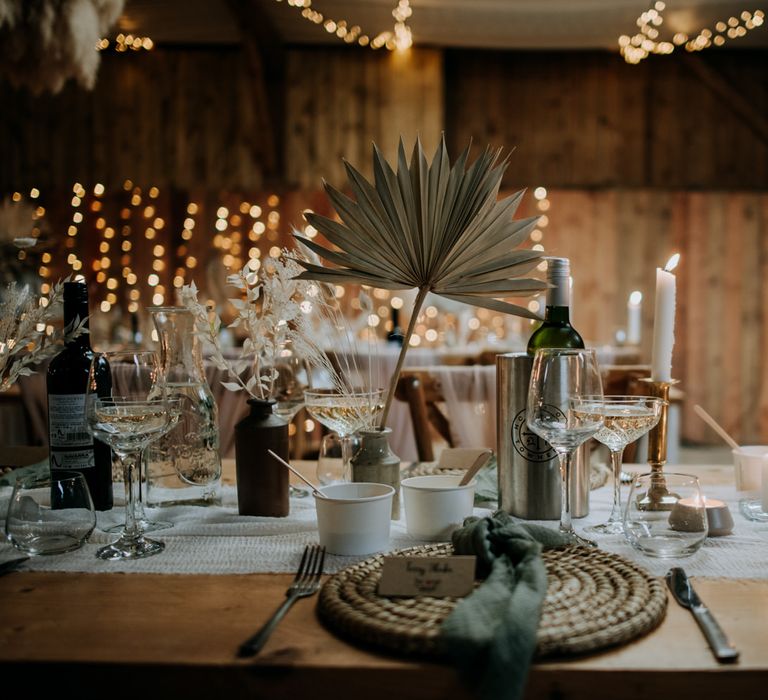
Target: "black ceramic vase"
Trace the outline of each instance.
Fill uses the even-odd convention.
[[[282,418],[274,414],[272,409],[275,401],[248,399],[251,412],[235,425],[235,449],[238,509],[240,515],[283,517],[289,515],[289,471],[267,452],[271,450],[285,460],[289,460],[289,442],[288,423]]]

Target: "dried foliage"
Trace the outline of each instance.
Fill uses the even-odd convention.
[[[77,319],[71,327],[57,330],[53,324],[61,319],[64,285],[60,282],[55,284],[48,295],[40,298],[30,293],[28,286],[19,288],[15,283],[8,284],[0,302],[0,391],[7,391],[19,377],[33,374],[33,367],[54,356],[61,348],[64,342],[88,331],[85,325],[87,319]]]
[[[400,358],[391,379],[381,425],[385,425],[397,381],[419,311],[428,292],[456,301],[522,317],[539,318],[525,307],[509,303],[503,298],[530,294],[547,288],[541,280],[520,277],[538,265],[542,252],[517,247],[527,240],[539,217],[513,220],[523,191],[498,201],[499,188],[509,160],[500,161],[501,150],[487,150],[468,166],[469,145],[451,167],[443,137],[430,165],[427,161],[420,142],[416,142],[409,164],[401,139],[396,170],[387,163],[377,147],[373,146],[374,182],[368,182],[354,167],[344,162],[354,200],[328,184],[324,185],[341,223],[315,213],[307,213],[306,218],[333,245],[334,249],[297,235],[298,239],[333,267],[299,261],[305,270],[299,278],[337,284],[357,284],[393,290],[418,288],[418,292]]]
[[[280,258],[267,258],[256,273],[247,265],[239,272],[228,277],[228,283],[239,291],[239,295],[229,300],[238,314],[228,328],[239,329],[246,337],[236,359],[228,358],[220,343],[221,319],[214,310],[203,305],[197,298],[198,290],[194,283],[181,289],[180,302],[194,313],[197,332],[210,351],[212,360],[218,368],[228,373],[231,381],[221,383],[229,390],[247,392],[251,397],[265,400],[272,396],[280,354],[288,344],[308,365],[326,376],[335,391],[346,395],[353,392],[352,374],[338,369],[326,353],[326,347],[344,348],[349,342],[345,323],[336,303],[333,289],[321,284],[296,279],[302,269],[296,259],[287,256],[285,251]]]

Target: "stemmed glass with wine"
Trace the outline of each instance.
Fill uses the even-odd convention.
[[[130,559],[146,557],[159,553],[165,548],[163,543],[145,537],[141,519],[137,510],[139,487],[139,465],[143,452],[149,444],[167,432],[178,418],[178,402],[168,398],[163,386],[159,381],[160,363],[156,352],[108,352],[95,355],[91,364],[86,400],[86,414],[88,428],[92,435],[110,446],[122,466],[125,486],[125,524],[118,540],[98,550],[96,556],[102,559]],[[97,386],[96,377],[103,378],[105,371],[110,380]]]
[[[353,456],[353,435],[361,429],[374,423],[383,408],[383,390],[366,390],[343,392],[332,389],[319,389],[305,392],[305,406],[309,414],[328,429],[338,434],[341,444],[342,466],[343,481],[351,481],[351,460]]]
[[[583,413],[587,416],[602,417],[604,423],[593,437],[609,449],[613,475],[614,491],[612,510],[607,522],[586,528],[586,531],[601,534],[624,534],[623,515],[621,509],[620,479],[624,448],[641,437],[649,431],[658,423],[665,401],[660,398],[645,396],[621,395],[608,395],[603,397],[586,397],[576,401],[575,410]]]
[[[588,412],[577,410],[583,398],[590,397],[593,407],[599,407],[603,395],[601,379],[595,351],[590,349],[543,348],[536,351],[531,374],[526,412],[526,421],[531,430],[549,443],[557,454],[560,463],[561,479],[561,516],[559,529],[575,544],[597,546],[593,542],[578,535],[572,528],[570,502],[570,484],[572,456],[577,448],[598,432],[604,421],[602,414],[597,411]]]

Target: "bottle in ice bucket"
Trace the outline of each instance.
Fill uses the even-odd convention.
[[[497,356],[497,443],[499,490],[499,507],[518,517],[535,520],[558,520],[561,513],[561,481],[559,461],[553,447],[527,427],[526,408],[530,377],[535,351],[541,348],[584,348],[584,343],[580,335],[570,323],[570,267],[568,259],[548,257],[547,281],[553,286],[547,290],[545,319],[530,337],[526,353],[510,353]],[[589,511],[589,453],[587,445],[582,445],[573,455],[570,489],[571,515],[576,518],[586,516]]]

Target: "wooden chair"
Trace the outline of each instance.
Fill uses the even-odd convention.
[[[396,398],[407,403],[409,406],[419,461],[434,461],[435,457],[434,453],[433,436],[435,431],[449,446],[453,446],[453,442],[448,419],[439,406],[444,400],[439,382],[426,370],[417,370],[407,369],[402,371],[396,387]]]
[[[402,371],[396,390],[396,397],[408,404],[413,431],[417,459],[424,461],[435,460],[436,447],[478,447],[493,448],[496,440],[496,370],[495,366],[437,366],[407,368]]]

